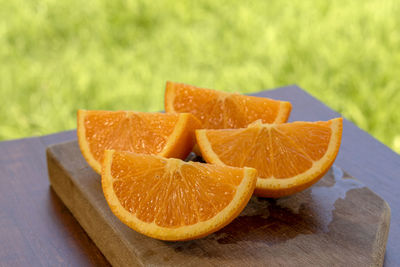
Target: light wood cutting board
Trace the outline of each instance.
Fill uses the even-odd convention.
[[[172,266],[381,266],[383,262],[390,221],[390,209],[387,203],[369,189],[334,165],[328,173],[316,185],[296,195],[276,200],[253,197],[243,212],[230,224],[216,233],[202,239],[183,242],[168,242],[156,240],[137,233],[126,226],[111,213],[102,193],[100,178],[87,164],[81,154],[77,142],[73,141],[67,143],[59,144],[49,147],[47,153],[49,176],[51,186],[113,266],[153,266],[157,265]]]

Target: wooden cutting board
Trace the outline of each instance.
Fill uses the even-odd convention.
[[[184,266],[381,266],[383,262],[390,221],[390,208],[386,202],[358,181],[335,166],[315,185],[309,189],[293,196],[275,200],[253,197],[243,212],[230,224],[216,233],[202,239],[183,242],[168,242],[156,240],[137,233],[120,222],[111,212],[103,196],[99,176],[87,164],[81,154],[77,142],[73,141],[48,147],[47,154],[49,177],[51,186],[113,266],[136,266],[159,265]]]

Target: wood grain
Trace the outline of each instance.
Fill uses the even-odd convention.
[[[390,219],[390,210],[387,203],[358,181],[343,173],[341,169],[335,166],[329,172],[318,184],[303,192],[290,197],[273,200],[253,197],[249,204],[237,219],[221,230],[205,238],[188,242],[165,242],[146,237],[132,230],[119,221],[111,212],[103,196],[99,176],[87,164],[81,154],[77,141],[50,146],[47,153],[50,183],[57,193],[113,266],[152,265],[185,266],[217,266],[222,264],[228,266],[267,266],[343,266],[347,264],[351,266],[382,266]]]
[[[0,142],[0,262],[0,266],[89,266],[108,265],[107,261],[59,198],[49,186],[45,153],[45,146],[39,138],[29,138],[24,140]],[[65,139],[73,139],[75,134],[64,134]]]

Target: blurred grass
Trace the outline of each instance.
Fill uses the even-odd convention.
[[[166,79],[205,87],[246,93],[296,83],[395,150],[400,154],[400,6],[399,1],[362,0],[350,1],[210,1],[155,1],[89,0],[84,2],[75,0],[64,1],[48,0],[0,0],[0,91],[1,95],[0,116],[0,140],[51,133],[75,127],[75,117],[77,108],[96,109],[128,109],[146,111],[163,110],[163,91]]]

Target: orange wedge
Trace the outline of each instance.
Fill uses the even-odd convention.
[[[104,158],[102,172],[102,186],[105,197],[113,213],[124,223],[136,231],[153,238],[172,241],[183,240],[189,240],[203,237],[218,230],[226,225],[239,215],[253,194],[257,178],[256,170],[251,168],[238,168],[193,162],[187,162],[177,159],[169,159],[154,155],[148,155],[125,152],[110,151],[106,150]]]
[[[318,181],[328,170],[335,160],[340,147],[342,131],[342,117],[327,121],[311,122],[299,122],[280,124],[263,124],[258,120],[246,128],[240,129],[208,130],[196,130],[197,143],[205,160],[210,163],[240,167],[252,167],[258,170],[258,177],[255,194],[264,197],[280,197],[290,195],[305,189]]]
[[[165,108],[166,112],[187,112],[192,114],[198,118],[203,124],[203,128],[210,129],[242,128],[256,120],[261,119],[263,123],[282,123],[287,121],[291,110],[291,105],[289,102],[279,101],[267,98],[249,96],[206,89],[184,84],[171,82],[167,82],[165,94]]]
[[[82,153],[87,162],[96,172],[101,173],[101,164],[105,149],[111,149],[149,154],[155,154],[166,157],[185,158],[192,148],[195,142],[194,130],[200,127],[201,123],[191,114],[176,114],[150,113],[127,111],[108,111],[78,110],[78,123],[77,132],[79,144]]]

